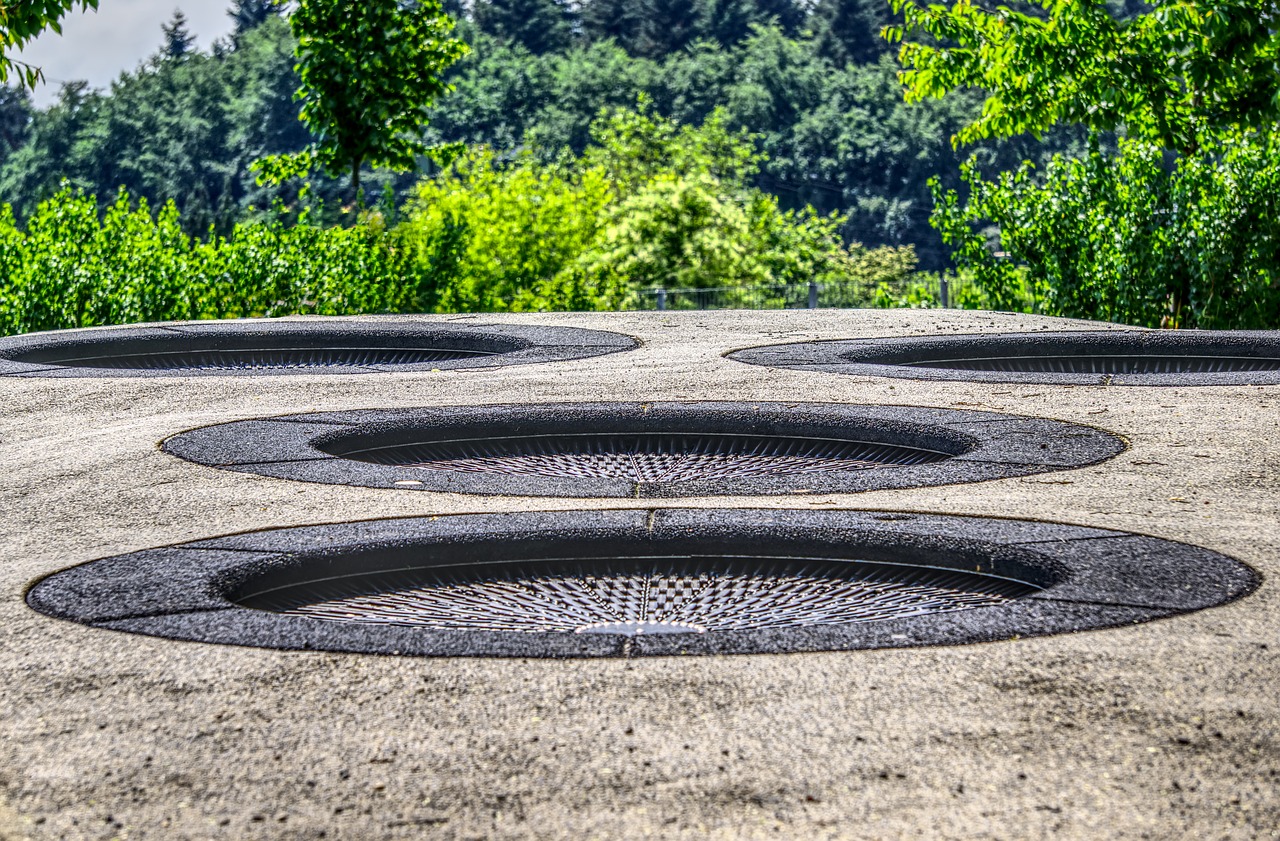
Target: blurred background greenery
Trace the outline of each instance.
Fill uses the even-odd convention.
[[[1246,85],[1276,54],[1268,18],[1177,20],[1133,0],[1016,3],[996,16],[955,2],[936,20],[912,6],[873,0],[490,0],[445,4],[467,53],[441,62],[440,87],[415,114],[408,165],[374,168],[356,156],[354,172],[302,165],[262,184],[262,159],[311,162],[331,134],[322,121],[300,121],[306,103],[344,95],[309,88],[298,70],[321,53],[294,10],[263,0],[235,0],[233,35],[200,52],[178,17],[163,29],[152,57],[103,91],[68,83],[53,106],[38,110],[17,85],[0,92],[0,333],[152,320],[319,313],[484,311],[729,306],[940,306],[1002,308],[1157,326],[1274,327],[1280,325],[1280,218],[1274,111],[1250,123],[1192,108],[1183,133],[1146,131],[1136,104],[1104,124],[1080,120],[1073,108],[1106,86],[1061,92],[1062,107],[1042,114],[1009,99],[1029,116],[975,132],[1006,94],[1002,72],[1025,79],[1024,68],[983,66],[976,58],[983,43],[1031,44],[1047,55],[1080,53],[1063,31],[1158,62],[1160,47],[1186,32],[1253,44],[1253,54],[1180,68],[1169,90],[1227,90],[1242,99],[1275,94]],[[304,0],[301,5],[352,17],[396,1]],[[909,52],[882,37],[882,28],[904,25]],[[1069,67],[1058,74],[1087,80],[1086,68]]]

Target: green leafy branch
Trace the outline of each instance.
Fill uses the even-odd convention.
[[[938,97],[960,88],[979,88],[988,94],[979,117],[954,135],[954,145],[1029,132],[1038,136],[1059,122],[1082,124],[1095,131],[1125,131],[1182,153],[1193,153],[1208,135],[1233,128],[1270,126],[1280,119],[1280,14],[1275,3],[1244,0],[1157,0],[1152,10],[1123,21],[1112,16],[1104,0],[1039,0],[1044,16],[1022,14],[1003,6],[991,11],[970,0],[924,6],[914,0],[890,0],[905,24],[885,28],[885,37],[903,43],[899,53],[908,102]],[[934,37],[934,43],[905,40],[920,33]]]
[[[42,69],[9,57],[12,50],[20,50],[46,29],[61,32],[60,20],[68,12],[77,7],[84,9],[97,9],[98,0],[4,0],[0,5],[0,83],[6,82],[16,74],[20,84],[33,89],[43,78]]]

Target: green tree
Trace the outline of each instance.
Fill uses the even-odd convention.
[[[583,36],[588,43],[612,40],[630,52],[636,54],[633,44],[646,26],[649,13],[647,0],[584,0],[579,9]]]
[[[0,168],[0,193],[22,221],[31,215],[39,203],[56,193],[64,179],[109,203],[121,186],[158,207],[172,199],[189,234],[205,236],[211,224],[226,234],[249,205],[269,209],[277,198],[291,205],[296,202],[297,184],[268,187],[256,185],[249,164],[264,155],[299,152],[313,140],[298,118],[298,105],[291,97],[299,84],[292,55],[295,44],[286,21],[275,17],[244,35],[235,49],[212,55],[197,50],[175,61],[161,51],[146,66],[120,76],[106,92],[89,91],[83,83],[65,87],[55,105],[31,115],[26,141]],[[317,178],[312,192],[337,206],[341,184]]]
[[[957,143],[1030,132],[1040,134],[1058,122],[1079,123],[1095,131],[1123,130],[1179,152],[1192,153],[1216,131],[1274,125],[1280,114],[1280,6],[1256,0],[1156,0],[1150,10],[1124,17],[1135,9],[1122,7],[1118,16],[1106,0],[1038,0],[1041,14],[1033,16],[1002,7],[991,11],[971,0],[923,7],[912,0],[893,0],[895,9],[905,14],[905,25],[889,29],[893,39],[924,32],[943,43],[903,42],[900,55],[908,101],[917,101],[967,87],[982,89],[987,96],[980,116],[956,134]]]
[[[775,26],[790,37],[798,36],[807,17],[806,9],[792,0],[697,0],[692,5],[697,11],[696,29],[690,43],[695,40],[712,41],[724,47],[731,47],[751,36],[754,28],[760,26]]]
[[[1208,142],[1196,154],[1179,158],[1171,171],[1160,145],[1142,140],[1123,140],[1114,155],[1095,148],[1081,160],[1058,156],[1041,169],[1027,165],[989,180],[982,177],[971,163],[964,168],[968,197],[939,190],[934,217],[945,238],[956,247],[957,262],[971,271],[996,307],[1014,308],[1028,274],[1048,313],[1156,327],[1273,329],[1280,325],[1280,130],[1252,135],[1240,134]],[[984,230],[998,227],[1000,255],[993,253]]]
[[[868,301],[876,284],[887,279],[901,281],[915,264],[910,249],[868,250],[840,243],[838,216],[822,217],[810,210],[784,211],[773,197],[749,185],[761,161],[748,134],[728,128],[724,114],[716,113],[700,125],[682,126],[648,113],[622,110],[596,120],[591,127],[592,142],[580,157],[547,156],[535,148],[504,164],[487,151],[472,152],[441,174],[422,183],[399,232],[412,256],[412,277],[432,279],[433,286],[417,290],[422,309],[461,310],[613,309],[633,300],[640,290],[659,286],[670,290],[818,282],[864,286]]]
[[[562,58],[558,55],[534,56],[520,44],[507,42],[482,33],[475,33],[469,53],[452,68],[450,80],[458,90],[440,101],[433,109],[429,137],[434,143],[446,141],[488,145],[497,150],[518,149],[527,130],[536,122],[538,115],[553,95],[551,80],[552,66]]]
[[[875,64],[838,66],[815,52],[811,43],[788,39],[776,28],[757,28],[752,37],[728,52],[705,45],[685,55],[671,57],[658,75],[664,86],[653,98],[682,123],[700,120],[717,107],[723,107],[733,124],[759,134],[759,146],[767,155],[755,184],[778,196],[785,208],[812,206],[825,213],[837,210],[844,218],[844,239],[875,245],[915,245],[924,265],[937,269],[946,264],[945,248],[929,224],[929,178],[943,172],[946,186],[957,186],[959,157],[946,140],[976,113],[974,96],[965,94],[911,106],[903,103],[896,65],[888,55]],[[985,143],[979,150],[985,165],[1015,165],[1026,157],[1039,157],[1041,147],[1024,142]]]
[[[317,165],[328,173],[349,172],[355,198],[361,201],[360,176],[363,164],[409,172],[429,150],[421,135],[432,101],[450,89],[441,74],[467,51],[465,44],[448,36],[454,27],[437,0],[301,0],[288,19],[296,39],[302,120],[316,137],[312,147],[301,154],[264,158],[258,169],[266,180],[283,181]]]
[[[981,89],[986,98],[979,116],[954,135],[955,144],[1028,132],[1039,134],[1057,124],[1077,124],[1094,133],[1094,146],[1083,160],[1056,157],[1041,169],[1028,164],[987,181],[973,162],[962,170],[968,197],[935,183],[934,223],[997,306],[1010,305],[1014,286],[1029,281],[1040,288],[1050,309],[1069,315],[1173,327],[1275,324],[1275,210],[1268,192],[1276,174],[1264,161],[1276,153],[1275,128],[1280,116],[1280,9],[1274,4],[1241,0],[1157,1],[1150,5],[1112,0],[1039,0],[1027,13],[1002,7],[990,12],[968,0],[926,8],[908,0],[894,0],[906,19],[891,35],[925,32],[937,43],[904,42],[900,55],[908,100],[915,101],[967,87]],[[1098,134],[1122,130],[1126,138],[1114,152],[1102,149]],[[997,259],[989,243],[993,225],[1005,259]]]
[[[602,211],[614,195],[604,172],[543,164],[527,153],[506,167],[495,160],[492,153],[480,147],[465,154],[438,176],[423,181],[407,209],[407,218],[398,231],[414,267],[411,276],[425,281],[413,292],[416,311],[532,311],[554,309],[617,309],[628,294],[625,282],[609,288],[589,284],[580,272],[573,271],[576,261],[598,235]]]
[[[283,15],[285,7],[277,0],[233,0],[232,4],[227,13],[234,25],[233,38],[238,39],[250,31],[262,25],[269,19]]]
[[[296,182],[275,185],[257,183],[251,168],[254,162],[271,154],[296,153],[309,147],[313,138],[299,117],[300,106],[293,96],[300,85],[293,53],[296,43],[286,20],[278,16],[269,18],[240,37],[235,50],[222,64],[228,95],[224,102],[230,126],[223,165],[232,181],[234,194],[241,214],[253,207],[258,213],[266,212],[278,202],[299,209],[298,193],[302,185]],[[312,178],[308,191],[313,200],[328,199],[337,205],[340,194],[337,184],[321,178]]]
[[[182,59],[192,53],[196,47],[196,38],[188,30],[186,16],[179,10],[175,10],[169,22],[161,26],[165,41],[162,47],[162,56],[171,59]]]
[[[33,113],[30,96],[25,89],[7,86],[0,86],[0,167],[9,158],[12,153],[23,146],[29,137]]]
[[[89,89],[87,82],[72,82],[60,87],[57,101],[50,107],[33,115],[27,142],[9,156],[0,175],[0,195],[13,204],[20,217],[25,217],[34,211],[39,202],[53,195],[63,180],[69,180],[81,187],[90,186],[89,164],[86,160],[91,151],[91,145],[80,142],[100,112],[104,96]]]
[[[519,44],[535,55],[561,51],[571,46],[576,19],[573,9],[563,0],[477,0],[472,13],[476,24],[483,33]]]
[[[584,33],[589,41],[614,40],[632,56],[657,59],[683,48],[702,35],[703,10],[702,3],[691,0],[592,0],[582,6],[580,11]]]
[[[0,4],[0,83],[7,82],[15,70],[21,83],[28,87],[32,87],[44,78],[40,69],[10,58],[9,52],[21,49],[47,28],[60,32],[60,20],[63,15],[75,8],[94,9],[98,8],[98,0],[12,0]]]
[[[892,52],[892,46],[881,35],[882,29],[901,18],[893,13],[888,0],[817,0],[809,23],[819,52],[840,66],[850,63],[864,64],[876,61],[883,55]]]
[[[601,110],[634,105],[637,95],[653,90],[659,83],[657,78],[662,66],[648,59],[631,57],[614,42],[604,41],[552,58],[548,67],[550,76],[549,95],[531,127],[536,144],[548,151],[566,146],[580,153],[590,141],[592,121]]]

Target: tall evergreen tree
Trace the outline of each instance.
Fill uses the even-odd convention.
[[[629,52],[649,15],[649,0],[584,0],[579,8],[583,36],[591,43],[612,39]]]
[[[20,218],[34,211],[38,202],[54,194],[64,178],[78,186],[97,186],[91,177],[86,177],[85,157],[93,157],[95,144],[101,144],[101,133],[90,142],[84,142],[106,96],[90,89],[87,82],[75,81],[62,85],[56,102],[46,110],[36,112],[30,128],[27,142],[8,157],[0,174],[0,199],[12,205]]]
[[[699,0],[701,15],[699,37],[714,40],[728,48],[751,36],[752,27],[758,25],[775,26],[788,36],[795,36],[800,32],[807,17],[805,9],[792,0]]]
[[[800,33],[808,17],[809,3],[796,0],[752,0],[754,21],[763,24],[774,23],[785,35],[794,36]]]
[[[120,76],[106,93],[91,91],[84,82],[64,86],[59,100],[49,109],[34,111],[25,142],[0,165],[0,201],[12,203],[19,218],[28,217],[39,201],[55,193],[64,179],[96,195],[102,203],[112,202],[120,186],[158,206],[173,198],[189,234],[205,235],[211,225],[224,232],[250,204],[259,209],[269,208],[277,196],[290,203],[297,188],[266,189],[255,184],[248,165],[265,154],[295,152],[306,147],[312,137],[298,120],[299,105],[292,98],[298,83],[293,52],[295,43],[285,19],[276,18],[246,34],[241,47],[218,56],[195,50],[180,61],[159,57],[148,66]],[[342,188],[335,182],[317,178],[314,193],[336,203]],[[0,105],[0,127],[7,124],[7,109]]]
[[[263,24],[269,19],[283,14],[283,6],[276,0],[233,0],[232,6],[227,13],[234,23],[234,29],[232,35],[233,40],[238,43],[245,34]]]
[[[633,57],[658,59],[682,49],[700,37],[704,37],[702,25],[705,16],[702,2],[687,0],[591,0],[582,5],[580,11],[583,33],[590,42],[612,38]]]
[[[880,36],[882,27],[901,20],[901,16],[894,15],[887,0],[818,0],[811,17],[811,27],[819,52],[837,65],[873,63],[882,55],[896,53],[897,47]]]
[[[17,149],[25,143],[30,133],[33,112],[30,95],[25,89],[2,85],[0,89],[0,166]]]
[[[163,56],[172,59],[181,59],[187,57],[195,50],[196,40],[187,27],[187,18],[180,9],[176,9],[169,23],[162,25],[164,40],[161,52]]]
[[[683,49],[703,35],[702,24],[704,17],[702,3],[689,0],[650,0],[648,18],[641,30],[641,35],[634,54],[654,58],[660,58]]]
[[[574,12],[564,0],[476,0],[472,15],[480,30],[497,38],[522,45],[535,55],[566,50],[572,43],[575,20]]]

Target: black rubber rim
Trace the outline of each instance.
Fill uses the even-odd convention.
[[[324,413],[238,421],[179,434],[163,442],[163,451],[190,461],[227,470],[309,482],[489,495],[641,498],[832,493],[970,482],[1060,470],[1096,463],[1121,453],[1126,445],[1114,435],[1086,426],[1003,414],[922,408],[798,403],[702,403],[597,403],[440,407]]]
[[[1095,331],[965,335],[825,341],[749,348],[728,354],[731,359],[756,365],[849,375],[1000,383],[1151,386],[1280,385],[1280,331],[1158,331],[1112,330]]]
[[[639,343],[621,334],[574,328],[476,324],[463,327],[441,323],[343,319],[290,321],[194,322],[152,327],[128,327],[35,334],[0,339],[0,376],[33,377],[88,377],[260,376],[399,373],[476,369],[578,359],[633,349]]]
[[[28,604],[44,614],[101,628],[189,641],[298,650],[441,656],[584,657],[820,651],[974,643],[1123,626],[1220,605],[1245,596],[1259,585],[1259,577],[1244,564],[1206,549],[1124,532],[1028,521],[864,511],[634,509],[623,511],[527,512],[368,521],[252,532],[139,552],[82,564],[42,579],[27,593]],[[925,577],[942,575],[1006,582],[1002,597],[991,604],[890,618],[793,626],[700,631],[678,627],[638,628],[621,623],[584,632],[467,630],[343,621],[279,612],[298,600],[279,596],[291,588],[364,575],[366,591],[395,589],[378,577],[409,577],[419,583],[438,573],[484,578],[494,568],[518,576],[551,558],[580,570],[607,558],[612,567],[636,570],[659,558],[706,566],[742,564],[744,555],[786,563],[858,565]]]

